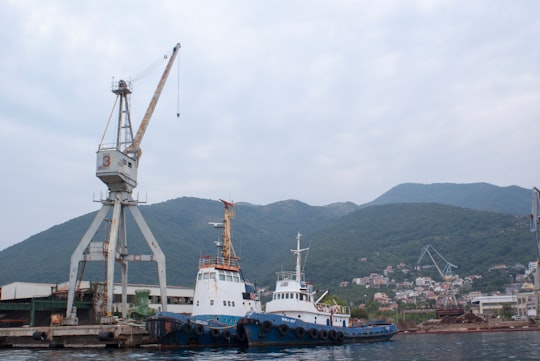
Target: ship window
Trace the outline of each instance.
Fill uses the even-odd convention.
[[[235,303],[236,302],[232,301],[232,307],[235,307]]]
[[[202,280],[202,275],[200,272],[198,275],[198,280]]]
[[[214,300],[212,300],[214,299],[210,300],[210,305],[213,306],[214,304]]]
[[[234,281],[235,283],[239,283],[240,280],[238,275],[233,275]]]
[[[203,275],[203,279],[208,279],[209,277],[209,273],[204,273]]]
[[[227,305],[227,304],[225,300],[223,302],[224,307],[225,306]]]
[[[211,274],[210,272],[210,279],[216,279],[216,274],[212,272]]]
[[[231,301],[228,301],[228,306],[231,306]]]
[[[219,274],[219,279],[220,281],[224,281],[225,280],[225,276],[224,272],[220,271]]]
[[[289,294],[287,294],[289,293],[285,294],[285,298],[288,299],[289,298]]]
[[[232,275],[231,274],[227,274],[226,276],[226,280],[230,282],[232,281]]]

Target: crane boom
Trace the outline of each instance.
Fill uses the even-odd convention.
[[[173,50],[166,67],[164,71],[148,107],[139,127],[135,136],[133,140],[133,147],[137,154],[139,158],[142,153],[140,146],[145,133],[158,101],[162,90],[165,84],[177,54],[180,47],[180,43],[177,43]]]
[[[457,266],[447,261],[432,245],[428,245],[422,248],[421,254],[417,262],[418,266],[426,253],[427,253],[437,270],[443,279],[443,280],[447,280],[447,279],[452,277],[452,268],[457,268]],[[445,265],[442,270],[440,268],[430,251],[430,249],[444,261]]]
[[[447,261],[432,245],[428,245],[422,248],[421,254],[417,262],[418,267],[420,267],[420,263],[425,254],[427,253],[432,262],[441,276],[443,280],[444,284],[446,284],[445,291],[443,297],[443,305],[446,310],[447,304],[447,299],[450,298],[453,306],[457,306],[457,302],[453,288],[454,275],[452,273],[452,268],[457,268],[457,266]],[[442,270],[441,269],[429,249],[441,259],[446,263]]]

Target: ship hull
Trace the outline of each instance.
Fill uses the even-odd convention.
[[[238,347],[247,345],[247,340],[243,331],[238,332],[236,325],[240,317],[236,317],[226,316],[226,323],[170,313],[163,312],[147,320],[146,325],[147,330],[151,337],[158,343],[161,348],[205,348]]]
[[[245,333],[248,345],[256,347],[267,346],[298,346],[321,345],[334,345],[356,343],[381,342],[388,341],[399,331],[395,325],[391,323],[371,323],[353,327],[347,327],[329,326],[318,324],[304,322],[298,319],[272,314],[252,313],[239,321],[238,328],[239,332]]]

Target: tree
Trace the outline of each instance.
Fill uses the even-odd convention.
[[[512,317],[514,312],[513,312],[511,303],[504,303],[499,311],[499,316],[504,320],[511,320],[511,316]]]

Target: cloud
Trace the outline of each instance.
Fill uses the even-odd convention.
[[[58,0],[47,2],[21,1],[3,3],[0,19],[3,28],[0,81],[0,144],[3,182],[6,194],[0,208],[0,215],[7,223],[0,247],[19,242],[30,235],[100,207],[90,199],[105,188],[95,176],[95,152],[115,100],[110,88],[113,78],[131,80],[134,88],[131,105],[133,123],[136,129],[146,109],[172,47],[178,42],[183,45],[145,136],[136,192],[153,203],[182,196],[225,198],[261,204],[292,198],[318,206],[339,201],[368,202],[402,182],[479,182],[530,187],[536,184],[534,145],[539,128],[539,81],[537,36],[540,26],[538,2],[474,1],[380,1],[374,2],[328,1],[114,1],[71,2]]]

